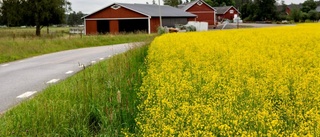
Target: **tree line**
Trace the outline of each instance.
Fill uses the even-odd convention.
[[[82,24],[81,17],[85,15],[79,11],[78,13],[72,12],[67,18],[66,13],[71,12],[71,3],[66,0],[0,0],[0,24],[5,25],[10,27],[21,26],[35,26],[36,30],[36,35],[39,36],[41,35],[41,29],[46,26],[49,26],[55,24],[69,23],[73,25],[78,24]]]
[[[317,2],[313,0],[308,0],[304,1],[301,5],[297,5],[297,6],[291,9],[292,11],[290,15],[287,15],[285,12],[287,6],[289,6],[284,3],[284,0],[204,0],[206,3],[213,7],[229,6],[233,6],[237,8],[240,12],[241,13],[240,17],[246,21],[271,21],[286,20],[303,21],[307,19],[313,20],[317,20],[320,18],[320,14],[315,10],[318,5],[320,5],[319,1]],[[178,0],[163,0],[164,4],[176,7],[181,4],[189,3],[190,2],[195,0],[184,0],[186,1]]]

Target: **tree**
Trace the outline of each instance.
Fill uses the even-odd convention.
[[[252,0],[234,0],[234,4],[235,2],[234,6],[240,10],[241,10],[242,5],[250,3],[252,3]]]
[[[153,5],[156,5],[156,1],[154,0],[152,2]]]
[[[294,19],[294,22],[299,22],[299,21],[301,17],[301,13],[300,9],[296,8],[291,11],[291,15],[290,16],[293,21]]]
[[[276,5],[275,7],[276,0],[255,0],[255,5],[256,3],[258,8],[257,11],[257,19],[260,20],[273,20],[276,14]]]
[[[63,23],[66,9],[65,6],[70,5],[72,4],[64,0],[28,0],[26,5],[28,8],[27,16],[32,20],[30,20],[31,24],[32,24],[36,26],[36,35],[39,36],[41,35],[41,29],[45,26],[50,26],[48,25]]]
[[[310,10],[308,13],[309,19],[313,21],[315,21],[319,20],[319,15],[317,11],[315,10]]]
[[[36,35],[39,36],[41,35],[41,30],[44,26],[48,26],[52,24],[58,24],[63,22],[64,20],[65,13],[66,9],[65,7],[72,4],[64,0],[3,0],[3,4],[1,8],[3,15],[4,22],[9,26],[13,26],[26,25],[36,26]]]
[[[165,5],[169,5],[175,7],[176,7],[180,4],[182,4],[182,1],[180,0],[163,0],[164,4]]]
[[[302,5],[302,10],[301,8],[302,11],[307,13],[311,10],[315,10],[317,6],[317,3],[313,0],[306,0]]]
[[[86,15],[84,14],[80,11],[76,13],[74,10],[73,12],[69,14],[67,22],[67,24],[72,26],[79,25],[83,24],[83,20],[81,18]]]
[[[256,17],[257,19],[257,14],[256,14],[258,9],[257,5],[252,2],[248,2],[248,3],[243,4],[240,9],[241,15],[240,13],[241,17],[242,18],[246,21],[253,20],[257,20]]]
[[[215,7],[222,6],[234,6],[235,5],[235,1],[233,0],[212,0],[213,5],[211,5]]]
[[[25,12],[24,13],[24,8],[22,6],[24,3],[24,1],[16,0],[3,0],[2,3],[1,10],[3,22],[5,24],[8,26],[19,26],[23,24],[23,16],[22,16]]]
[[[301,22],[305,22],[305,20],[309,19],[309,17],[308,13],[302,12],[301,10],[300,14],[300,18]]]

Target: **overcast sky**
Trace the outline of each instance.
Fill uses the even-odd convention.
[[[82,11],[84,13],[88,14],[103,8],[113,3],[141,3],[145,4],[147,2],[151,4],[152,2],[152,0],[69,0],[72,4],[72,10],[78,12],[78,11]],[[287,4],[296,3],[294,4],[302,3],[306,0],[285,0],[285,3]],[[158,2],[158,0],[155,1]],[[161,2],[163,1],[161,0],[160,0]]]

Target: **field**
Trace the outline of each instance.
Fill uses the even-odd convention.
[[[131,34],[107,35],[89,36],[71,35],[73,36],[68,35],[68,28],[51,28],[52,34],[46,35],[45,29],[42,30],[43,36],[39,37],[34,36],[35,31],[34,28],[0,28],[0,63],[9,62],[29,57],[60,51],[88,47],[108,45],[115,44],[145,41],[143,40],[149,39],[149,40],[153,39],[155,35],[143,34]]]
[[[156,38],[152,43],[149,49],[147,59],[147,71],[138,95],[141,103],[138,107],[139,111],[136,120],[139,131],[135,136],[320,136],[320,32],[320,23],[316,24],[303,24],[295,26],[288,26],[269,28],[232,30],[208,32],[168,34]]]
[[[296,26],[286,26],[269,28],[249,29],[167,34],[155,38],[150,45],[137,48],[90,67],[70,78],[50,87],[30,100],[26,101],[0,116],[0,136],[320,136],[320,24],[301,24]],[[116,42],[146,39],[151,39],[155,36],[142,35],[122,35],[118,37],[113,35],[76,38],[57,37],[52,39],[35,38],[29,41],[45,42],[48,48],[63,50],[54,46],[80,45],[84,46]],[[19,51],[28,40],[21,38],[11,43],[22,43],[15,49],[8,45],[4,47]],[[32,44],[28,44],[31,49]]]

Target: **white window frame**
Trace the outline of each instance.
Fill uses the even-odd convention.
[[[114,5],[110,7],[115,10],[116,10],[122,7],[119,5]]]

